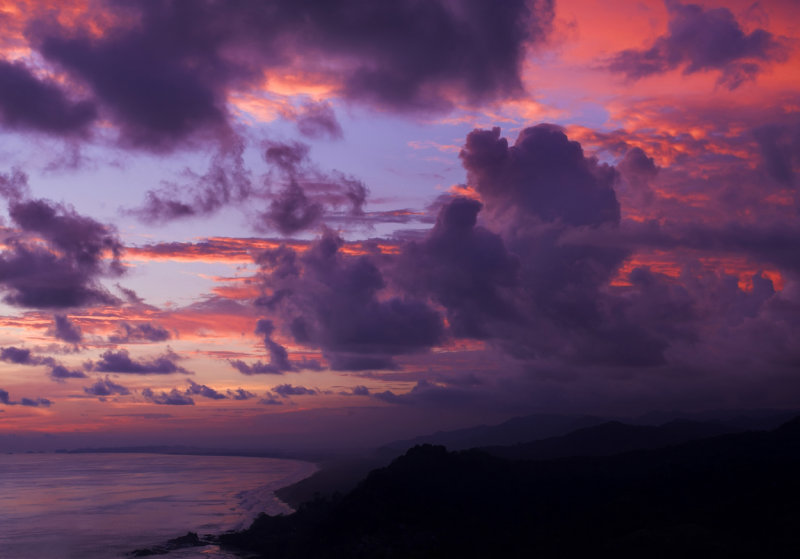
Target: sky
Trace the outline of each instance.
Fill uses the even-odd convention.
[[[800,7],[795,0],[664,1],[372,0],[96,1],[0,1],[0,313],[0,446],[13,450],[163,444],[248,448],[348,448],[539,412],[633,416],[655,410],[791,408],[800,400]]]

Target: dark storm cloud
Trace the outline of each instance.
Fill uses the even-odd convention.
[[[179,356],[169,351],[163,355],[149,359],[136,360],[131,358],[127,350],[123,349],[117,351],[109,350],[103,353],[98,361],[90,362],[87,366],[90,371],[131,374],[170,374],[175,373],[192,374],[175,363]]]
[[[453,96],[476,103],[522,93],[520,73],[527,44],[543,42],[553,20],[553,4],[547,0],[511,0],[491,5],[479,0],[454,3],[442,0],[377,3],[367,0],[339,0],[328,2],[283,0],[267,4],[252,0],[236,2],[153,1],[135,5],[107,2],[109,9],[125,13],[118,24],[97,37],[87,28],[65,29],[51,17],[43,17],[27,28],[27,38],[41,54],[91,90],[94,102],[116,123],[123,144],[153,151],[167,151],[189,140],[229,134],[229,115],[226,105],[229,92],[259,85],[266,70],[304,70],[334,84],[343,97],[397,110],[450,108]],[[62,127],[94,117],[91,105],[72,104],[41,83],[30,88],[40,99],[53,97],[59,112],[49,120]],[[336,132],[326,115],[305,121],[306,130]]]
[[[191,397],[184,394],[173,388],[170,392],[161,391],[159,394],[148,388],[146,388],[142,390],[143,397],[149,402],[160,405],[194,405],[195,403]]]
[[[37,78],[23,63],[0,60],[0,124],[7,129],[28,130],[47,133],[59,136],[66,136],[83,134],[96,116],[96,108],[91,101],[73,101],[54,81]]]
[[[774,35],[763,29],[758,29],[746,34],[729,9],[723,7],[705,10],[701,6],[693,4],[682,4],[673,0],[665,0],[670,16],[668,33],[657,38],[650,48],[641,50],[631,49],[619,52],[609,61],[608,68],[612,71],[625,74],[629,79],[637,79],[682,67],[685,74],[718,69],[721,73],[718,82],[733,90],[745,81],[754,79],[761,70],[763,63],[785,58],[785,47]]]
[[[120,130],[120,139],[123,144],[152,151],[167,151],[195,134],[222,134],[228,128],[224,86],[232,80],[242,76],[243,69],[224,62],[217,51],[222,46],[209,21],[201,21],[208,12],[202,9],[193,10],[187,2],[154,2],[141,5],[141,23],[126,29],[112,29],[99,38],[92,38],[88,31],[66,30],[53,21],[40,21],[28,29],[28,37],[46,59],[57,64],[89,87],[100,105],[110,113]]]
[[[227,396],[205,385],[199,384],[189,380],[189,386],[185,392],[187,396],[196,395],[215,400],[226,399]]]
[[[460,156],[468,175],[469,183],[477,188],[488,209],[493,213],[522,211],[527,218],[535,217],[544,222],[561,222],[570,226],[598,225],[619,222],[620,211],[613,187],[616,176],[614,168],[597,162],[596,158],[586,158],[579,142],[570,141],[560,127],[547,123],[522,130],[513,146],[509,147],[507,139],[500,137],[500,128],[489,130],[475,130],[469,134]]]
[[[440,315],[423,301],[411,297],[383,296],[387,284],[373,256],[366,255],[351,257],[339,252],[344,241],[327,229],[321,238],[300,256],[287,247],[265,252],[259,260],[263,268],[265,287],[272,291],[265,298],[276,301],[267,309],[282,316],[290,334],[297,343],[321,349],[329,365],[336,369],[393,368],[393,356],[426,350],[444,339],[444,329]]]
[[[422,238],[411,238],[401,244],[401,254],[381,266],[392,286],[421,299],[429,298],[445,309],[450,332],[454,337],[482,339],[521,362],[560,362],[563,366],[595,367],[621,371],[667,366],[670,353],[699,342],[705,331],[707,292],[695,291],[645,267],[632,271],[625,287],[609,288],[609,283],[633,251],[669,243],[663,235],[641,236],[644,232],[625,234],[620,229],[620,210],[614,187],[626,188],[645,198],[661,172],[651,157],[638,148],[627,150],[618,170],[585,155],[579,143],[569,140],[563,130],[548,124],[523,130],[512,147],[496,130],[476,130],[469,134],[461,156],[471,186],[476,189],[482,202],[463,198],[443,198],[435,226]],[[785,259],[784,243],[763,243],[766,253]],[[671,234],[698,243],[703,237],[678,229]],[[702,242],[704,251],[717,252],[720,246]],[[438,394],[436,386],[425,394]],[[733,250],[741,255],[743,244]],[[383,394],[392,401],[396,394]]]
[[[122,322],[119,326],[118,332],[109,337],[109,342],[114,343],[149,342],[158,342],[165,341],[171,338],[170,332],[161,326],[153,323],[141,323],[132,325],[126,322]]]
[[[54,320],[54,324],[52,328],[52,333],[56,338],[71,344],[78,344],[82,339],[82,332],[79,326],[70,321],[67,315],[56,314],[53,318]]]
[[[10,198],[9,203],[9,214],[19,232],[6,241],[7,249],[0,253],[0,286],[6,293],[3,300],[12,305],[39,308],[63,308],[94,304],[111,304],[117,300],[98,283],[99,276],[122,274],[123,270],[120,260],[122,246],[113,229],[90,218],[78,214],[72,209],[44,200],[30,200]],[[46,247],[32,240],[37,237],[45,241]]]
[[[518,283],[519,259],[508,252],[501,237],[476,224],[478,213],[482,206],[478,201],[456,197],[441,208],[436,224],[425,241],[408,245],[395,273],[402,278],[402,284],[411,291],[430,295],[447,310],[447,317],[453,334],[458,337],[485,338],[490,335],[487,329],[490,323],[499,319],[513,323],[519,319],[511,291]]]
[[[92,385],[83,389],[86,394],[97,396],[101,398],[114,395],[126,395],[130,394],[130,390],[125,387],[110,380],[108,376],[103,379],[99,379]]]

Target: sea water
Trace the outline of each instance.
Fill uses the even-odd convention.
[[[244,528],[262,511],[272,515],[290,513],[292,509],[275,497],[274,490],[309,476],[316,469],[313,464],[299,461],[267,458],[141,454],[86,453],[82,454],[0,454],[0,559],[111,559],[124,557],[133,550],[155,546],[191,531],[204,535]],[[213,558],[236,557],[214,546],[171,551],[166,559]]]

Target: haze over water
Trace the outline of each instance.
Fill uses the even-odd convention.
[[[0,557],[19,559],[104,559],[123,556],[135,549],[154,546],[192,530],[200,534],[217,533],[246,526],[261,511],[272,515],[292,512],[290,508],[275,497],[273,491],[310,475],[315,469],[313,464],[291,460],[220,456],[190,456],[139,454],[0,454]],[[222,552],[208,548],[174,552],[175,557],[229,557]]]

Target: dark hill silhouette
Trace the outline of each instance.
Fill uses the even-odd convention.
[[[688,415],[696,420],[674,419],[658,427],[651,425],[633,425],[607,421],[596,416],[556,415],[538,414],[514,418],[497,425],[484,425],[451,431],[445,431],[387,444],[370,455],[335,458],[321,463],[319,471],[307,478],[277,491],[277,496],[294,508],[316,496],[328,497],[336,493],[348,493],[372,470],[384,466],[413,446],[423,444],[445,445],[450,451],[478,447],[492,454],[505,458],[545,459],[575,456],[604,456],[639,449],[654,449],[704,437],[749,430],[773,429],[794,416],[786,410],[756,410],[740,411],[720,410]],[[679,412],[653,412],[632,421],[652,421],[666,418],[683,417]]]
[[[497,446],[485,447],[481,450],[498,457],[512,459],[541,460],[577,456],[607,456],[640,449],[654,449],[674,445],[688,441],[736,432],[736,428],[729,425],[688,421],[673,421],[660,426],[632,425],[612,421],[574,431],[565,435],[511,446]]]
[[[490,446],[503,446],[532,441],[561,435],[577,429],[599,424],[609,420],[600,417],[581,415],[536,414],[513,418],[497,425],[484,425],[449,431],[442,431],[410,439],[395,441],[384,446],[384,453],[388,455],[401,453],[413,446],[425,444],[442,445],[451,450],[460,450]]]
[[[479,451],[447,452],[442,446],[416,446],[384,468],[373,471],[349,494],[335,499],[320,499],[304,504],[294,515],[279,517],[260,516],[247,531],[220,536],[221,544],[252,550],[271,558],[503,557],[580,558],[590,557],[643,558],[798,557],[800,552],[800,418],[773,431],[730,434],[654,450],[641,450],[607,457],[581,457],[536,461],[502,459]]]

